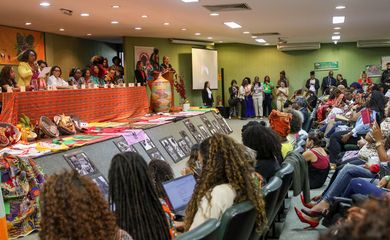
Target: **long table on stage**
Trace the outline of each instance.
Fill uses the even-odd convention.
[[[46,91],[28,92],[24,92],[2,93],[2,110],[0,116],[0,122],[9,122],[16,125],[22,113],[26,115],[32,119],[33,123],[41,116],[46,116],[52,119],[56,115],[61,114],[78,116],[83,121],[91,122],[106,121],[114,121],[129,118],[139,117],[145,115],[148,111],[148,100],[146,87],[120,87],[116,88],[83,89],[67,90]]]

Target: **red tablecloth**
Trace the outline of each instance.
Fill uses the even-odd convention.
[[[30,117],[34,123],[41,116],[46,116],[50,118],[57,114],[74,115],[79,116],[81,120],[90,122],[95,121],[115,121],[123,119],[142,116],[148,112],[148,101],[146,87],[136,87],[130,88],[125,88],[90,89],[76,90],[64,90],[50,91],[26,92],[2,93],[2,101],[3,105],[0,117],[0,121],[16,124],[22,113]]]

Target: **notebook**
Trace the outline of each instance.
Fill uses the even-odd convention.
[[[185,210],[191,198],[196,184],[196,180],[192,174],[189,174],[172,180],[167,182],[164,182],[163,185],[164,190],[172,208],[172,210],[175,214],[180,216],[184,216]]]

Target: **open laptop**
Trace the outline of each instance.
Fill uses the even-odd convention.
[[[191,198],[196,184],[196,180],[192,174],[189,174],[163,183],[164,190],[172,208],[173,214],[180,216],[184,216],[187,205]]]

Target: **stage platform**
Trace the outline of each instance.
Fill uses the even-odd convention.
[[[161,153],[153,156],[160,156],[171,165],[176,176],[181,176],[180,172],[186,165],[190,153],[186,152],[184,157],[174,159],[163,145],[164,140],[168,140],[172,137],[178,142],[189,140],[193,144],[198,143],[198,141],[217,132],[229,134],[233,132],[227,122],[218,113],[211,111],[195,116],[186,118],[177,121],[143,130],[152,143],[148,142],[146,151],[144,142],[139,142],[132,145],[137,152],[144,158],[146,162],[150,161],[152,156],[157,152]],[[62,171],[72,169],[71,164],[69,160],[69,156],[86,156],[91,162],[96,169],[95,173],[86,174],[93,179],[103,176],[107,181],[111,160],[114,155],[120,153],[118,142],[126,142],[124,138],[122,136],[72,149],[35,158],[38,164],[42,167],[45,174],[49,176]],[[37,233],[35,233],[20,239],[27,240],[34,240],[39,239]],[[150,150],[149,146],[154,146]]]

